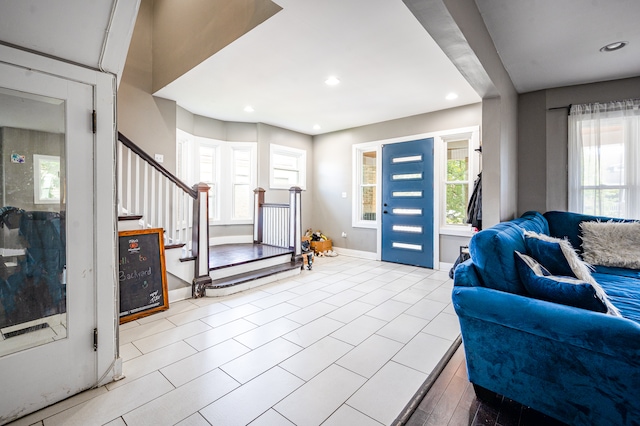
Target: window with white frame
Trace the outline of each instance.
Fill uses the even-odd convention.
[[[194,136],[179,130],[177,134],[177,176],[190,186],[198,182],[203,182],[210,186],[209,195],[209,222],[214,225],[251,223],[253,219],[253,190],[257,185],[257,144],[253,142],[226,142],[208,138]]]
[[[288,189],[294,186],[300,187],[302,189],[306,189],[306,151],[299,149],[274,144],[270,144],[270,188],[275,189]]]
[[[352,224],[355,227],[377,227],[377,221],[378,166],[379,152],[379,147],[365,144],[354,146],[353,152],[354,166],[353,204],[352,213],[353,211]]]
[[[441,226],[451,229],[455,228],[464,229],[469,228],[467,221],[467,209],[479,165],[479,154],[474,153],[478,139],[478,131],[473,131],[459,134],[443,135],[440,138],[443,144],[443,157],[441,179],[441,186],[442,190],[441,201],[442,208],[441,213]]]
[[[569,155],[569,210],[580,213],[613,217],[640,219],[640,175],[637,170],[640,159],[640,99],[615,102],[574,105],[570,108],[568,149]]]

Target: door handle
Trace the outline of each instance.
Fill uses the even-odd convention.
[[[384,209],[383,214],[387,214],[388,212],[389,211],[385,210]]]

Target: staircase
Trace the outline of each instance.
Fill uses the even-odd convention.
[[[299,274],[302,266],[301,253],[301,189],[295,187],[290,189],[290,204],[269,204],[264,202],[265,191],[261,188],[255,189],[253,244],[231,244],[210,246],[208,215],[208,185],[200,183],[190,188],[167,170],[128,138],[118,133],[117,170],[119,231],[150,228],[164,228],[165,258],[170,303],[188,298],[223,296],[256,287],[289,276]]]

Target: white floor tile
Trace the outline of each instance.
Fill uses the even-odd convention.
[[[392,358],[404,345],[400,343],[374,334],[341,358],[335,363],[366,378],[370,378]]]
[[[274,410],[270,409],[252,422],[251,421],[250,426],[296,426]]]
[[[170,321],[176,325],[181,325],[207,317],[230,309],[229,307],[219,303],[215,303],[200,307],[183,312],[178,313],[174,315],[168,317],[169,321]]]
[[[275,410],[298,426],[311,425],[319,425],[337,409],[358,389],[365,383],[366,379],[337,365],[332,365],[292,393],[279,403],[274,406]]]
[[[451,294],[452,294],[451,289],[444,287],[439,287],[427,295],[426,299],[438,301],[447,304],[448,304],[452,301]]]
[[[398,294],[399,295],[394,296],[391,300],[395,300],[406,303],[414,304],[425,297],[425,296],[429,294],[429,291],[414,288],[410,288],[403,291]]]
[[[442,338],[423,333],[418,333],[409,343],[394,356],[393,361],[422,372],[429,375],[433,369],[451,346],[452,342]]]
[[[172,425],[187,418],[197,411],[205,407],[239,386],[237,382],[218,369],[210,372],[143,405],[123,416],[127,426],[166,425]]]
[[[125,343],[127,344],[120,345],[120,349],[119,354],[120,354],[120,358],[125,362],[134,358],[138,356],[142,355],[142,352],[137,349],[133,344],[134,343]]]
[[[230,426],[239,425],[246,425],[270,409],[276,403],[302,385],[303,381],[279,367],[275,367],[216,401],[200,411],[204,418],[208,420],[210,424]]]
[[[422,330],[422,332],[443,338],[448,340],[453,341],[460,335],[460,328],[459,321],[457,316],[442,312],[427,325]]]
[[[350,289],[358,284],[349,278],[328,285],[322,288],[322,290],[334,294],[339,294],[349,289]]]
[[[143,355],[123,363],[123,371],[124,379],[107,384],[107,387],[110,391],[123,386],[137,379],[196,353],[194,349],[183,341],[179,341],[156,351]]]
[[[380,423],[362,413],[347,405],[343,405],[324,422],[321,426],[344,426],[348,425],[367,426],[382,426],[382,423]]]
[[[422,280],[413,285],[411,288],[423,290],[428,291],[429,293],[435,290],[440,287],[441,284],[442,286],[442,281],[440,281],[434,280],[430,278],[426,278]]]
[[[192,346],[197,350],[201,351],[252,329],[256,328],[256,325],[244,319],[239,319],[225,324],[221,326],[189,338],[185,339],[185,342]]]
[[[364,293],[351,289],[347,289],[330,297],[324,300],[325,303],[331,304],[336,306],[341,307],[365,295]]]
[[[195,379],[204,374],[250,351],[247,347],[231,339],[214,346],[171,364],[159,370],[175,387],[179,387],[190,381]]]
[[[204,318],[201,320],[213,327],[217,327],[244,317],[252,314],[261,310],[261,308],[250,304],[246,304],[235,308],[229,309],[219,313]]]
[[[362,302],[371,304],[376,306],[393,297],[396,295],[396,292],[389,290],[381,289],[377,289],[367,294],[359,299],[358,300]]]
[[[266,297],[270,296],[272,294],[256,289],[245,291],[220,298],[220,303],[221,303],[232,308],[238,307],[245,304],[253,302]]]
[[[340,308],[326,315],[328,317],[336,320],[346,324],[352,321],[361,316],[375,307],[374,305],[368,304],[357,300],[347,304]]]
[[[294,355],[280,364],[281,367],[304,380],[309,380],[353,349],[352,345],[346,343],[328,336],[322,339],[305,349]]]
[[[406,314],[416,316],[424,319],[431,320],[437,316],[446,306],[446,304],[441,302],[426,299],[422,299],[415,304],[404,312]]]
[[[79,405],[73,407],[49,418],[45,419],[46,426],[71,426],[102,425],[113,420],[146,403],[153,400],[174,389],[172,385],[159,372],[155,372],[150,374],[116,389],[108,392]]]
[[[384,302],[378,306],[367,313],[366,315],[383,320],[388,322],[392,320],[412,306],[409,304],[398,301],[392,300],[391,299]]]
[[[404,314],[402,314],[393,320],[376,332],[376,334],[389,338],[404,344],[408,343],[411,339],[427,325],[430,321],[415,316]]]
[[[134,327],[126,328],[123,332],[122,328],[119,334],[119,343],[124,344],[147,337],[172,328],[176,325],[166,319],[163,319],[142,325],[138,325]]]
[[[245,383],[275,366],[301,350],[302,347],[281,338],[275,340],[264,345],[221,366],[220,368],[240,383]]]
[[[265,309],[274,306],[287,301],[293,298],[298,297],[298,295],[292,292],[288,291],[283,291],[273,294],[267,297],[261,298],[250,303],[263,309]]]
[[[325,291],[320,290],[316,290],[289,300],[288,303],[289,303],[302,308],[318,302],[332,296],[332,294]]]
[[[359,284],[353,287],[352,286],[352,290],[358,291],[363,293],[368,294],[382,287],[388,283],[375,279],[378,277],[375,277],[374,279],[363,281]],[[356,278],[354,277],[352,280]]]
[[[170,309],[163,311],[155,313],[146,317],[140,318],[136,321],[140,324],[144,324],[159,320],[159,319],[168,318],[176,315],[180,313],[185,312],[192,310],[197,309],[198,306],[192,303],[191,300],[181,300],[183,301],[174,302],[170,304]]]
[[[285,317],[296,322],[303,325],[308,323],[325,315],[337,309],[337,307],[333,305],[322,302],[318,302],[290,314]]]
[[[244,318],[249,321],[258,325],[263,325],[282,317],[287,315],[300,309],[300,307],[290,304],[285,302],[265,309],[253,314],[245,316]]]
[[[347,401],[348,405],[385,425],[391,424],[409,401],[427,377],[427,375],[418,373],[412,369],[394,362],[389,362]]]
[[[278,319],[237,336],[234,339],[246,346],[252,349],[257,348],[301,326],[299,323],[286,318],[278,318]]]
[[[345,325],[343,323],[326,317],[321,317],[283,336],[286,339],[302,347],[307,347]]]
[[[175,425],[177,426],[211,426],[198,411],[192,415],[180,422]]]
[[[211,329],[210,326],[200,321],[194,321],[144,338],[133,341],[133,344],[143,353],[148,353],[195,335],[205,332]]]
[[[378,330],[387,324],[387,322],[382,320],[365,315],[358,318],[331,334],[332,337],[353,345],[358,345],[361,343]]]
[[[113,420],[113,421],[107,423],[103,426],[127,426],[125,422],[122,417],[118,417],[118,418]]]

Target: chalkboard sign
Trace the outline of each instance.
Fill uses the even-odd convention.
[[[119,277],[120,299],[120,324],[140,318],[169,308],[163,237],[163,229],[159,228],[141,230],[123,231],[119,232]]]

